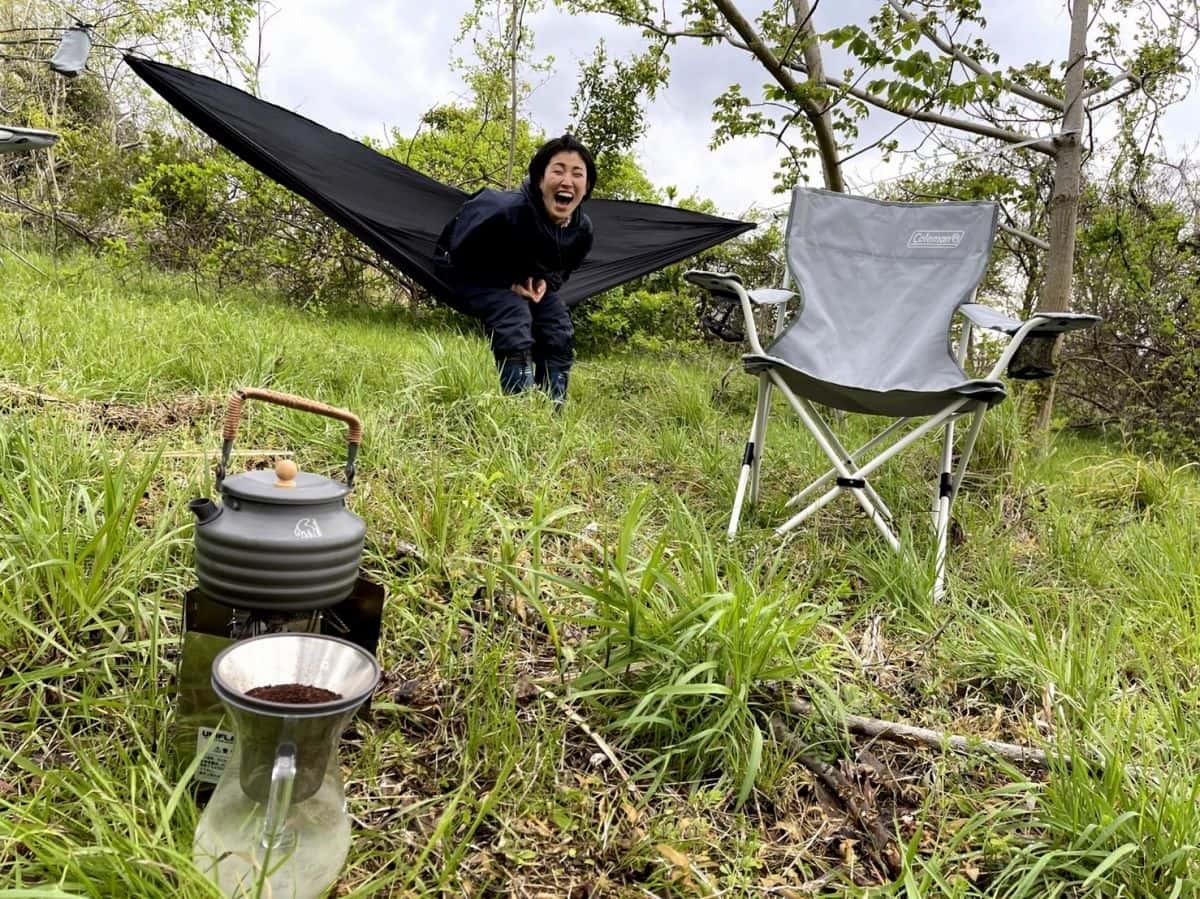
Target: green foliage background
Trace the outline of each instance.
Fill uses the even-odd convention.
[[[258,7],[247,0],[198,3],[171,0],[121,0],[115,5],[83,2],[76,14],[104,23],[85,75],[68,81],[43,64],[54,43],[32,43],[23,55],[0,61],[0,100],[14,123],[54,129],[63,137],[49,152],[0,156],[0,227],[20,244],[64,252],[79,246],[125,265],[151,265],[218,288],[242,285],[308,309],[398,306],[426,319],[453,321],[416,284],[309,205],[218,148],[164,107],[120,62],[114,46],[136,44],[145,52],[254,88],[257,74],[243,49]],[[1136,118],[1131,111],[1118,138],[1091,166],[1112,164],[1108,173],[1090,172],[1081,211],[1076,254],[1076,310],[1103,315],[1101,328],[1067,344],[1059,395],[1059,423],[1116,430],[1137,446],[1191,459],[1200,447],[1200,427],[1192,394],[1200,343],[1192,171],[1186,163],[1174,166],[1175,177],[1143,150]],[[531,28],[522,24],[516,69],[508,67],[512,35],[506,4],[480,0],[461,24],[459,70],[467,93],[464,99],[430,108],[408,133],[397,129],[374,148],[439,180],[471,191],[517,179],[534,148],[547,136],[525,113],[530,77],[554,71],[553,59],[536,53]],[[597,195],[713,209],[711,202],[650,182],[633,152],[646,127],[644,105],[669,82],[668,44],[648,41],[645,51],[617,59],[602,43],[578,66],[573,130],[597,149],[601,174]],[[653,353],[712,341],[699,326],[698,303],[677,266],[593,299],[575,312],[580,346],[585,354],[614,349]],[[1036,156],[968,156],[954,166],[884,189],[896,197],[993,199],[1003,204],[1007,221],[1029,234],[1045,233],[1049,164]],[[916,46],[917,32],[890,24],[881,38],[851,26],[832,30],[821,39],[890,65],[899,79],[873,85],[879,91],[915,90],[938,74]],[[1042,252],[1001,236],[985,298],[1015,313],[1031,311],[1045,274]],[[780,283],[778,223],[763,221],[759,231],[691,260],[687,265],[736,271],[751,285]],[[771,124],[736,87],[714,103],[714,144],[760,132]],[[0,26],[22,35],[32,21],[56,23],[60,12],[46,0],[0,0]],[[780,190],[794,183],[813,150],[799,144],[779,177]],[[1051,73],[1031,70],[1009,76],[1049,91],[1055,87]],[[979,80],[957,102],[994,100],[995,86]],[[846,141],[854,139],[859,111],[850,108],[835,124]],[[763,34],[787,46],[788,28],[762,20]]]

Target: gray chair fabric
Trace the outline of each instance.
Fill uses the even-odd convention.
[[[848,411],[902,417],[937,414],[956,398],[970,397],[994,405],[1007,395],[1001,381],[970,379],[951,354],[949,336],[951,320],[957,308],[971,300],[988,264],[996,227],[997,207],[991,202],[900,203],[877,200],[814,189],[794,190],[786,239],[790,271],[802,297],[802,306],[783,333],[766,348],[765,355],[744,355],[745,370],[753,374],[774,368],[796,393],[827,406]]]

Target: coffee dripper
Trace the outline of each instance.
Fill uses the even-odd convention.
[[[336,745],[351,715],[369,696],[379,680],[380,666],[369,652],[346,640],[319,634],[273,633],[240,641],[221,651],[212,664],[212,686],[232,720],[236,734],[235,751],[198,823],[192,848],[196,865],[230,897],[270,896],[274,899],[318,899],[335,882],[350,848],[350,827]],[[338,696],[313,703],[248,696],[249,691],[269,687],[277,697],[324,690]]]

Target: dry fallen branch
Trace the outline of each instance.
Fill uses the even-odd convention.
[[[7,396],[15,398],[17,405],[46,406],[52,404],[78,412],[101,425],[121,430],[155,434],[182,424],[187,424],[213,414],[219,408],[215,400],[198,395],[187,396],[145,405],[109,400],[76,399],[53,394],[0,380],[0,398]]]
[[[940,750],[949,749],[965,753],[989,753],[1015,763],[1032,765],[1042,769],[1049,769],[1052,761],[1068,766],[1081,762],[1092,775],[1099,775],[1110,765],[1096,752],[1073,756],[1067,753],[1053,754],[1030,747],[998,741],[955,735],[936,730],[850,714],[846,714],[840,721],[847,731],[863,736],[909,745],[915,744]],[[1161,783],[1168,774],[1163,768],[1129,764],[1122,766],[1128,776],[1142,778],[1152,783]],[[807,717],[818,714],[815,705],[807,699],[793,698],[784,703],[788,711]]]
[[[30,389],[14,384],[6,382],[0,382],[0,390],[8,394],[38,403],[57,403],[67,405],[78,405],[75,401],[43,392]]]
[[[908,744],[917,744],[937,749],[951,748],[957,751],[968,752],[983,750],[1014,762],[1035,765],[1042,768],[1049,768],[1050,758],[1044,751],[1020,745],[991,740],[965,737],[936,730],[850,714],[846,714],[842,722],[848,731],[864,736]],[[786,706],[789,711],[807,717],[816,715],[816,708],[808,699],[794,698],[787,701]]]
[[[541,697],[553,701],[568,718],[587,736],[596,744],[632,793],[638,794],[639,792],[634,782],[609,744],[589,726],[585,719],[572,708],[567,700],[560,697],[552,691],[534,682],[529,682]]]

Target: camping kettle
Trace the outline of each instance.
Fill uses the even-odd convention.
[[[195,552],[198,588],[212,599],[227,606],[266,611],[320,610],[336,604],[350,595],[357,578],[365,535],[365,523],[345,507],[345,498],[352,488],[362,429],[360,420],[350,412],[293,395],[255,388],[242,388],[230,398],[224,419],[222,453],[215,481],[222,500],[220,506],[207,497],[191,500],[188,507],[195,515]],[[317,474],[299,471],[294,461],[279,460],[274,471],[251,471],[225,477],[245,400],[255,399],[344,421],[348,426],[345,484]]]

